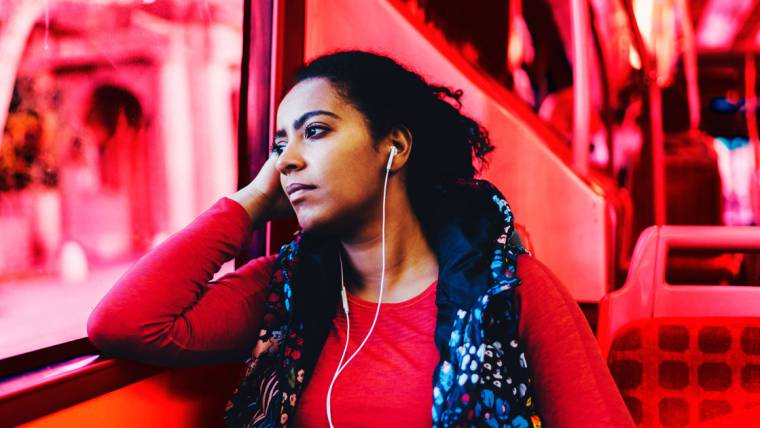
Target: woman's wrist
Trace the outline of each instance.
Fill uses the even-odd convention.
[[[267,196],[260,191],[254,188],[249,184],[228,197],[237,202],[245,209],[251,221],[254,228],[264,224],[269,220],[269,212],[273,203]]]

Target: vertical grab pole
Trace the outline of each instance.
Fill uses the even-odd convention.
[[[589,68],[590,54],[587,33],[590,25],[588,9],[588,3],[584,0],[571,0],[573,59],[573,137],[572,145],[573,159],[573,165],[578,173],[585,176],[588,172],[588,166],[590,146],[590,93],[591,89]]]
[[[248,139],[249,135],[248,128],[248,102],[250,67],[251,43],[251,0],[243,0],[243,6],[242,37],[241,72],[239,90],[239,104],[237,128],[237,140],[239,148],[244,148],[248,146]],[[245,155],[245,162],[241,162],[239,166],[239,187],[245,186],[250,178],[248,168],[249,157]]]
[[[760,175],[758,171],[760,171],[760,139],[757,121],[757,109],[758,105],[757,98],[756,81],[757,73],[755,55],[753,51],[748,51],[745,55],[744,81],[745,115],[747,126],[749,141],[753,150],[755,165],[750,177],[750,201],[755,223],[760,223]]]
[[[613,134],[613,127],[612,96],[611,92],[609,71],[607,67],[605,54],[597,27],[595,23],[595,14],[592,5],[589,3],[589,17],[591,36],[593,41],[594,51],[598,59],[600,83],[602,94],[602,110],[601,115],[605,131],[605,141],[608,147],[608,155],[607,171],[610,177],[616,180],[614,164],[614,158],[615,148]]]
[[[237,135],[238,157],[238,188],[243,187],[253,179],[267,159],[268,151],[268,142],[271,141],[270,122],[271,112],[269,90],[272,84],[271,60],[272,56],[272,36],[274,0],[243,0],[243,6],[241,74],[239,92],[239,109]],[[265,230],[254,230],[248,245],[235,260],[237,268],[252,258],[266,254],[268,240]]]
[[[638,52],[641,63],[641,67],[644,79],[645,93],[644,99],[649,111],[649,127],[651,146],[651,160],[653,211],[653,221],[655,225],[664,225],[666,220],[666,190],[665,173],[664,134],[662,120],[662,103],[660,89],[657,78],[656,64],[653,64],[652,57],[643,40],[633,8],[632,0],[620,0],[626,11],[635,48]],[[641,152],[641,157],[646,160],[646,153]]]
[[[279,0],[272,0],[271,32],[272,36],[270,55],[270,80],[268,97],[269,109],[267,136],[267,144],[268,152],[273,142],[273,138],[276,126],[276,113],[277,97],[281,84],[280,77],[278,74],[280,67],[278,61],[281,57],[283,22],[281,18],[282,6]],[[271,255],[273,250],[272,245],[272,221],[267,221],[265,228],[265,255]]]
[[[662,101],[660,88],[656,76],[656,69],[649,70],[653,75],[650,79],[649,88],[651,107],[650,106],[652,129],[653,136],[652,141],[653,180],[654,202],[654,219],[655,225],[662,225],[666,224],[666,206],[665,153],[664,149],[665,137],[662,125]]]
[[[304,52],[306,36],[306,0],[268,0],[271,4],[271,27],[268,32],[269,42],[269,69],[271,78],[266,96],[269,109],[269,124],[267,141],[271,142],[275,130],[277,106],[280,100],[284,97],[290,83],[304,63]],[[293,231],[298,229],[299,225],[295,217],[285,219],[276,219],[267,223],[266,230],[266,254],[276,253],[281,245],[291,240]]]
[[[757,112],[756,72],[756,64],[755,57],[753,52],[747,52],[745,59],[745,67],[744,71],[745,81],[745,114],[747,125],[749,140],[754,150],[756,170],[760,162],[760,138],[758,134],[758,128],[756,112]]]
[[[665,137],[662,119],[662,97],[658,72],[657,50],[653,47],[654,52],[654,60],[647,71],[650,75],[648,88],[651,104],[650,109],[652,129],[653,194],[654,198],[654,219],[655,225],[666,225],[666,210],[667,206],[666,199],[666,186]],[[652,39],[657,40],[662,29],[663,22],[661,18],[662,8],[656,5],[653,17],[653,32]],[[647,51],[646,55],[651,58]]]
[[[689,5],[686,0],[677,0],[676,4],[681,13],[681,27],[683,35],[683,54],[689,111],[690,127],[690,131],[697,131],[700,126],[701,114],[700,97],[698,87],[698,72],[696,46],[694,36],[694,32]]]

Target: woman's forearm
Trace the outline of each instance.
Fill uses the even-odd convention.
[[[237,360],[254,341],[263,307],[263,295],[270,268],[263,260],[252,262],[216,281],[210,282],[223,263],[233,258],[243,246],[250,232],[252,223],[251,214],[230,198],[223,198],[202,214],[189,225],[143,256],[113,287],[92,312],[88,321],[88,333],[94,344],[102,350],[119,356],[162,365],[180,366]]]

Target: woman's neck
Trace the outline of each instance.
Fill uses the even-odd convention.
[[[392,303],[407,300],[419,294],[438,277],[437,258],[425,239],[420,223],[414,214],[405,192],[396,190],[389,193],[385,235],[385,252],[386,260],[383,302]],[[377,301],[380,285],[382,269],[382,242],[381,238],[382,216],[378,215],[376,220],[371,222],[364,230],[363,236],[342,240],[344,273],[346,286],[352,294],[365,300]]]

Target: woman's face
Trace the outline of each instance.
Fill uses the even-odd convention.
[[[366,224],[379,212],[384,167],[388,150],[376,150],[364,115],[340,96],[330,82],[324,78],[312,78],[300,82],[285,96],[278,109],[274,148],[280,151],[277,163],[281,184],[293,207],[301,227],[306,231],[318,230],[333,233],[352,233],[351,228]]]

